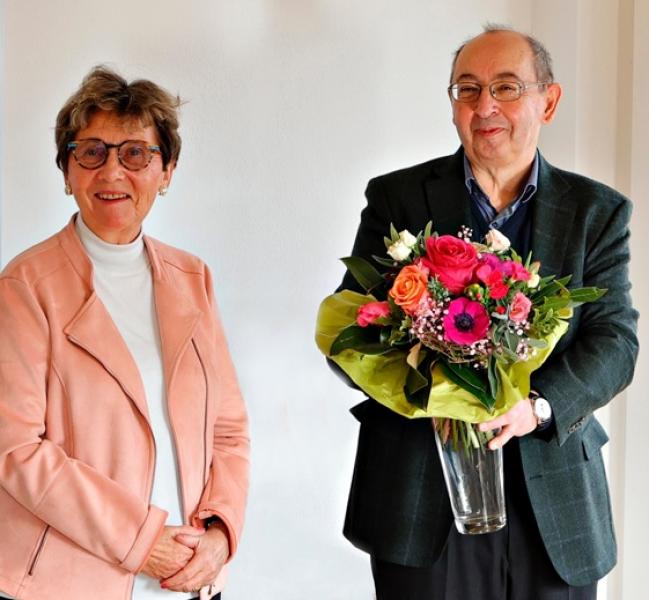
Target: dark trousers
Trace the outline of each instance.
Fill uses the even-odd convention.
[[[480,535],[462,535],[453,527],[442,555],[431,567],[420,568],[397,565],[371,557],[371,564],[378,600],[458,600],[463,598],[473,600],[597,600],[597,583],[581,587],[570,586],[559,577],[549,559],[535,521],[524,481],[518,444],[515,439],[505,446],[505,482],[508,525],[498,532]]]

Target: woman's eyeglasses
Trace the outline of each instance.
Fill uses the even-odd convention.
[[[110,148],[117,148],[117,155],[119,163],[128,170],[135,171],[146,168],[152,160],[154,153],[160,153],[160,147],[156,145],[148,145],[145,141],[127,140],[119,144],[109,144],[100,139],[95,138],[69,142],[67,148],[72,154],[77,163],[84,169],[97,169],[106,163]]]

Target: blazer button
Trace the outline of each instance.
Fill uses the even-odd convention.
[[[570,434],[575,432],[576,431],[580,428],[581,428],[584,422],[584,416],[577,421],[572,424],[568,429],[568,433]]]

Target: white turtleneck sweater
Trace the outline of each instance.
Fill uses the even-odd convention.
[[[113,320],[124,340],[139,370],[145,392],[150,422],[155,441],[156,451],[155,471],[150,503],[169,512],[167,525],[183,525],[179,480],[174,441],[168,416],[159,332],[153,294],[152,274],[141,232],[135,240],[128,244],[110,244],[97,237],[86,225],[78,214],[76,221],[76,230],[93,265],[95,291]],[[171,592],[161,589],[158,581],[140,573],[135,579],[132,600],[177,599],[193,598],[195,594]]]

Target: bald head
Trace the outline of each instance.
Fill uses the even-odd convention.
[[[543,44],[537,39],[532,36],[518,32],[508,27],[499,25],[486,25],[482,33],[464,42],[454,53],[451,72],[451,84],[456,80],[456,75],[455,70],[460,53],[464,50],[467,45],[484,37],[496,35],[513,40],[517,38],[523,40],[529,49],[535,73],[535,77],[537,81],[554,82],[554,76],[552,68],[552,59],[549,53]]]

